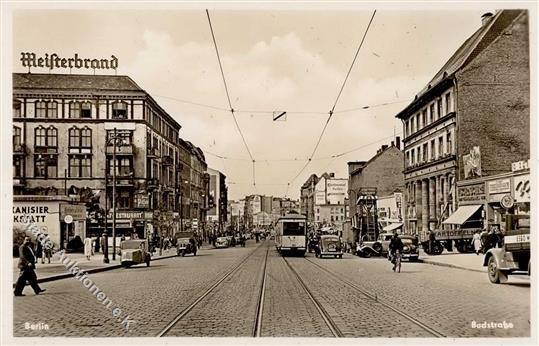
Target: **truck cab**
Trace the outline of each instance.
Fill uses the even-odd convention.
[[[492,248],[486,252],[482,266],[488,267],[488,274],[489,280],[493,283],[499,283],[507,281],[507,275],[531,275],[530,258],[530,215],[511,215],[506,215],[506,230],[502,248]]]

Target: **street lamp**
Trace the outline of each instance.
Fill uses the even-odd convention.
[[[116,257],[116,167],[117,169],[116,162],[116,147],[119,140],[121,144],[125,143],[125,138],[122,136],[117,134],[117,129],[116,126],[113,130],[113,135],[106,140],[106,148],[112,141],[113,147],[113,151],[112,158],[113,162],[112,199],[112,212],[113,222],[112,227],[113,247],[112,260],[114,261]],[[108,243],[104,245],[108,248]]]

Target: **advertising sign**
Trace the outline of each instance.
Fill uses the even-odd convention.
[[[86,210],[86,206],[82,205],[68,204],[60,204],[60,218],[64,220],[65,216],[69,215],[71,216],[73,220],[86,220],[87,215]]]
[[[458,200],[461,201],[474,201],[474,202],[486,200],[485,191],[485,186],[483,182],[478,184],[470,185],[466,186],[462,186],[458,187]]]
[[[464,171],[465,179],[476,177],[481,177],[481,155],[479,146],[475,146],[470,150],[470,154],[466,155],[463,155],[463,159]]]
[[[518,176],[514,178],[514,185],[513,183],[514,188],[513,195],[516,202],[530,202],[530,198],[531,198],[530,194],[531,190],[530,183],[530,174],[525,174],[527,175]]]
[[[321,205],[326,204],[326,199],[325,192],[323,191],[316,191],[315,194],[315,204],[317,205]]]
[[[329,204],[343,204],[346,196],[348,184],[348,179],[327,179],[327,198]]]
[[[511,185],[510,183],[510,179],[497,179],[499,180],[490,181],[486,184],[488,185],[488,190],[489,194],[494,194],[501,193],[510,192]]]

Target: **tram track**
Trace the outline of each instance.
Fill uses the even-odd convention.
[[[297,271],[296,271],[285,257],[282,257],[287,266],[307,295],[316,308],[330,331],[334,337],[344,337],[343,333],[336,324],[320,302],[316,299],[311,291],[307,286]]]
[[[183,319],[198,305],[209,295],[213,292],[226,280],[236,273],[249,258],[259,251],[259,249],[264,246],[265,242],[263,242],[231,268],[208,288],[197,298],[189,305],[177,314],[155,337],[164,337]],[[259,336],[260,334],[261,319],[263,306],[263,301],[260,300],[264,298],[267,259],[270,246],[267,246],[264,262],[263,279],[256,311],[255,324],[253,328],[253,336]]]
[[[375,293],[374,295],[365,290],[361,288],[357,285],[349,281],[338,276],[329,270],[318,264],[308,258],[303,258],[314,266],[320,269],[329,275],[345,285],[360,293],[371,300],[377,304],[381,305],[399,315],[410,322],[416,325],[430,334],[435,337],[442,338],[447,337],[443,333],[439,332],[433,328],[422,322],[418,319],[384,301],[380,300],[378,296]]]

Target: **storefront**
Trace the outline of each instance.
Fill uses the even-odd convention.
[[[21,195],[19,196],[14,196],[13,207],[13,226],[15,232],[26,230],[28,226],[35,226],[53,242],[55,249],[64,249],[69,241],[78,236],[83,241],[86,237],[86,209],[85,205],[74,202],[72,198],[66,196],[56,195],[51,196],[39,195]]]
[[[515,170],[512,172],[469,180],[461,181],[457,183],[458,198],[458,210],[442,223],[449,224],[458,225],[458,230],[462,231],[464,230],[473,232],[475,230],[493,230],[497,232],[505,233],[505,216],[509,214],[522,215],[529,215],[530,211],[530,173],[528,167],[520,170]]]

